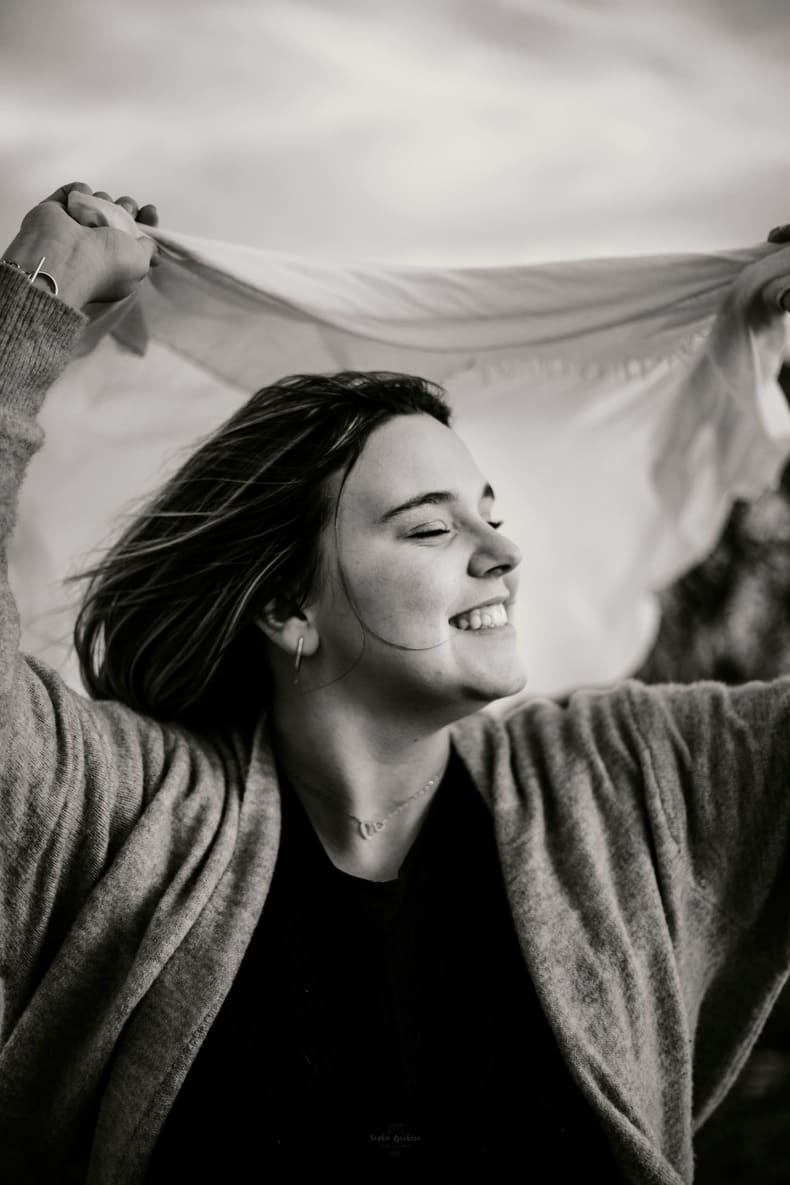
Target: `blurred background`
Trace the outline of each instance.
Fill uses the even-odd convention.
[[[790,220],[786,150],[790,78],[786,58],[790,15],[784,0],[477,0],[148,0],[123,5],[116,0],[3,0],[0,19],[0,124],[3,140],[0,233],[9,238],[26,206],[64,181],[82,179],[116,194],[131,192],[160,205],[163,224],[181,231],[293,251],[353,253],[415,261],[474,262],[729,246],[759,240],[776,222]]]
[[[790,68],[790,6],[783,0],[487,0],[197,0],[71,0],[3,0],[0,16],[0,239],[10,241],[26,208],[61,184],[74,179],[157,203],[165,228],[314,257],[353,256],[418,263],[473,264],[716,249],[752,244],[790,217]],[[781,489],[734,511],[714,555],[663,595],[663,625],[655,648],[639,674],[649,680],[713,677],[731,681],[790,672],[790,478]],[[698,1182],[720,1185],[790,1182],[790,1000],[785,992],[736,1087],[700,1136]]]

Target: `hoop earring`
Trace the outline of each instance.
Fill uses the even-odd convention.
[[[293,686],[299,686],[299,676],[304,647],[304,637],[300,636],[298,640],[294,661],[294,673]]]

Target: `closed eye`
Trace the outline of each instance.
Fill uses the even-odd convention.
[[[436,537],[450,533],[449,528],[431,528],[420,531],[411,532],[409,537],[418,539]],[[487,525],[498,531],[503,526],[503,520],[489,520]]]

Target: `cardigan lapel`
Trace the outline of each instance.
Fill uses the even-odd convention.
[[[671,946],[657,934],[654,949],[634,956],[627,920],[600,890],[604,876],[618,873],[612,851],[561,853],[546,831],[557,824],[538,777],[523,778],[523,763],[514,761],[503,722],[480,713],[454,728],[454,746],[492,813],[503,878],[519,945],[539,1000],[565,1060],[577,1084],[597,1114],[628,1180],[641,1185],[679,1185],[692,1179],[690,1079],[685,1019]],[[655,987],[659,976],[667,980],[668,997],[657,1010]],[[656,917],[657,926],[663,931],[663,917]]]

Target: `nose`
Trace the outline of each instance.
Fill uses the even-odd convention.
[[[518,567],[522,561],[522,554],[517,545],[505,535],[489,526],[485,526],[479,545],[474,551],[470,565],[470,573],[476,577],[504,575]]]

